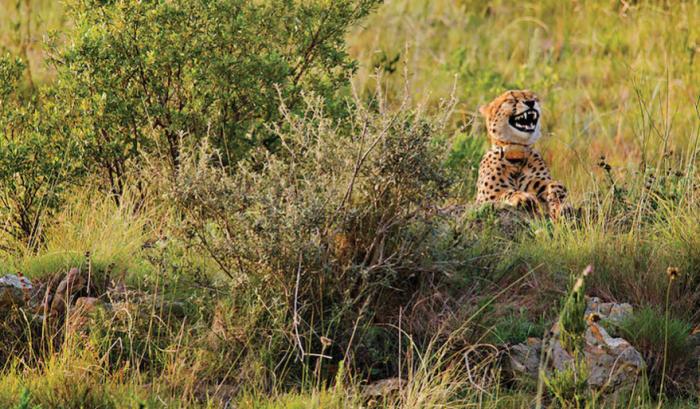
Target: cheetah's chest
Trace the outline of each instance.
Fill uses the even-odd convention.
[[[513,164],[506,160],[504,174],[505,178],[508,182],[509,186],[517,190],[525,190],[527,186],[530,176],[524,163],[517,163]]]

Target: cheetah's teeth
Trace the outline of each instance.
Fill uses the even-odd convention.
[[[539,118],[539,114],[535,109],[531,109],[520,114],[510,117],[509,120],[510,125],[520,131],[529,132],[533,132],[535,129]]]

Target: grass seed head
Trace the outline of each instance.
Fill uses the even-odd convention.
[[[666,273],[670,281],[673,281],[678,278],[679,273],[679,269],[677,267],[669,266],[666,271]]]

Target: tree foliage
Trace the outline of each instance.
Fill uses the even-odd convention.
[[[72,184],[81,178],[84,170],[81,157],[81,144],[72,137],[72,120],[68,110],[57,102],[50,90],[36,92],[24,88],[22,80],[25,64],[19,59],[8,55],[0,58],[0,215],[2,219],[2,229],[12,237],[34,247],[41,239],[42,217],[52,214],[60,205],[60,197]]]
[[[128,0],[116,1],[74,0],[69,3],[69,12],[75,22],[75,28],[69,35],[69,47],[54,52],[67,95],[78,99],[81,116],[87,122],[85,139],[91,141],[92,157],[108,179],[114,192],[120,194],[123,190],[124,178],[145,151],[166,159],[173,169],[178,169],[182,144],[209,136],[227,164],[237,161],[254,145],[276,146],[276,138],[268,129],[269,125],[278,121],[280,94],[295,109],[302,89],[311,91],[323,97],[328,108],[338,115],[343,114],[342,91],[355,67],[344,48],[344,35],[347,28],[370,11],[378,0],[309,1],[277,0],[263,2],[244,0],[188,0],[173,2]]]
[[[65,193],[74,185],[88,179],[111,191],[117,201],[132,183],[143,193],[146,187],[141,172],[145,157],[167,166],[176,174],[184,144],[195,145],[205,137],[220,152],[224,168],[247,156],[252,148],[263,146],[274,152],[279,140],[271,130],[280,120],[279,104],[283,98],[292,112],[298,110],[303,89],[321,97],[326,110],[338,119],[347,113],[347,84],[356,64],[345,51],[344,36],[348,28],[369,12],[380,0],[305,1],[283,0],[260,1],[228,0],[136,1],[69,0],[66,7],[73,26],[63,37],[54,36],[49,44],[52,64],[57,72],[56,82],[27,84],[27,63],[11,55],[0,59],[0,210],[4,221],[2,228],[15,238],[34,246],[41,238],[42,218],[60,207]]]

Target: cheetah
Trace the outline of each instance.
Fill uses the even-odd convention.
[[[552,179],[547,166],[541,156],[532,146],[539,138],[541,133],[539,97],[529,90],[511,90],[504,93],[488,104],[480,108],[480,113],[484,116],[491,145],[480,164],[477,186],[477,203],[504,202],[511,206],[545,210],[553,220],[570,213],[572,207],[566,202],[567,191],[563,184]]]

